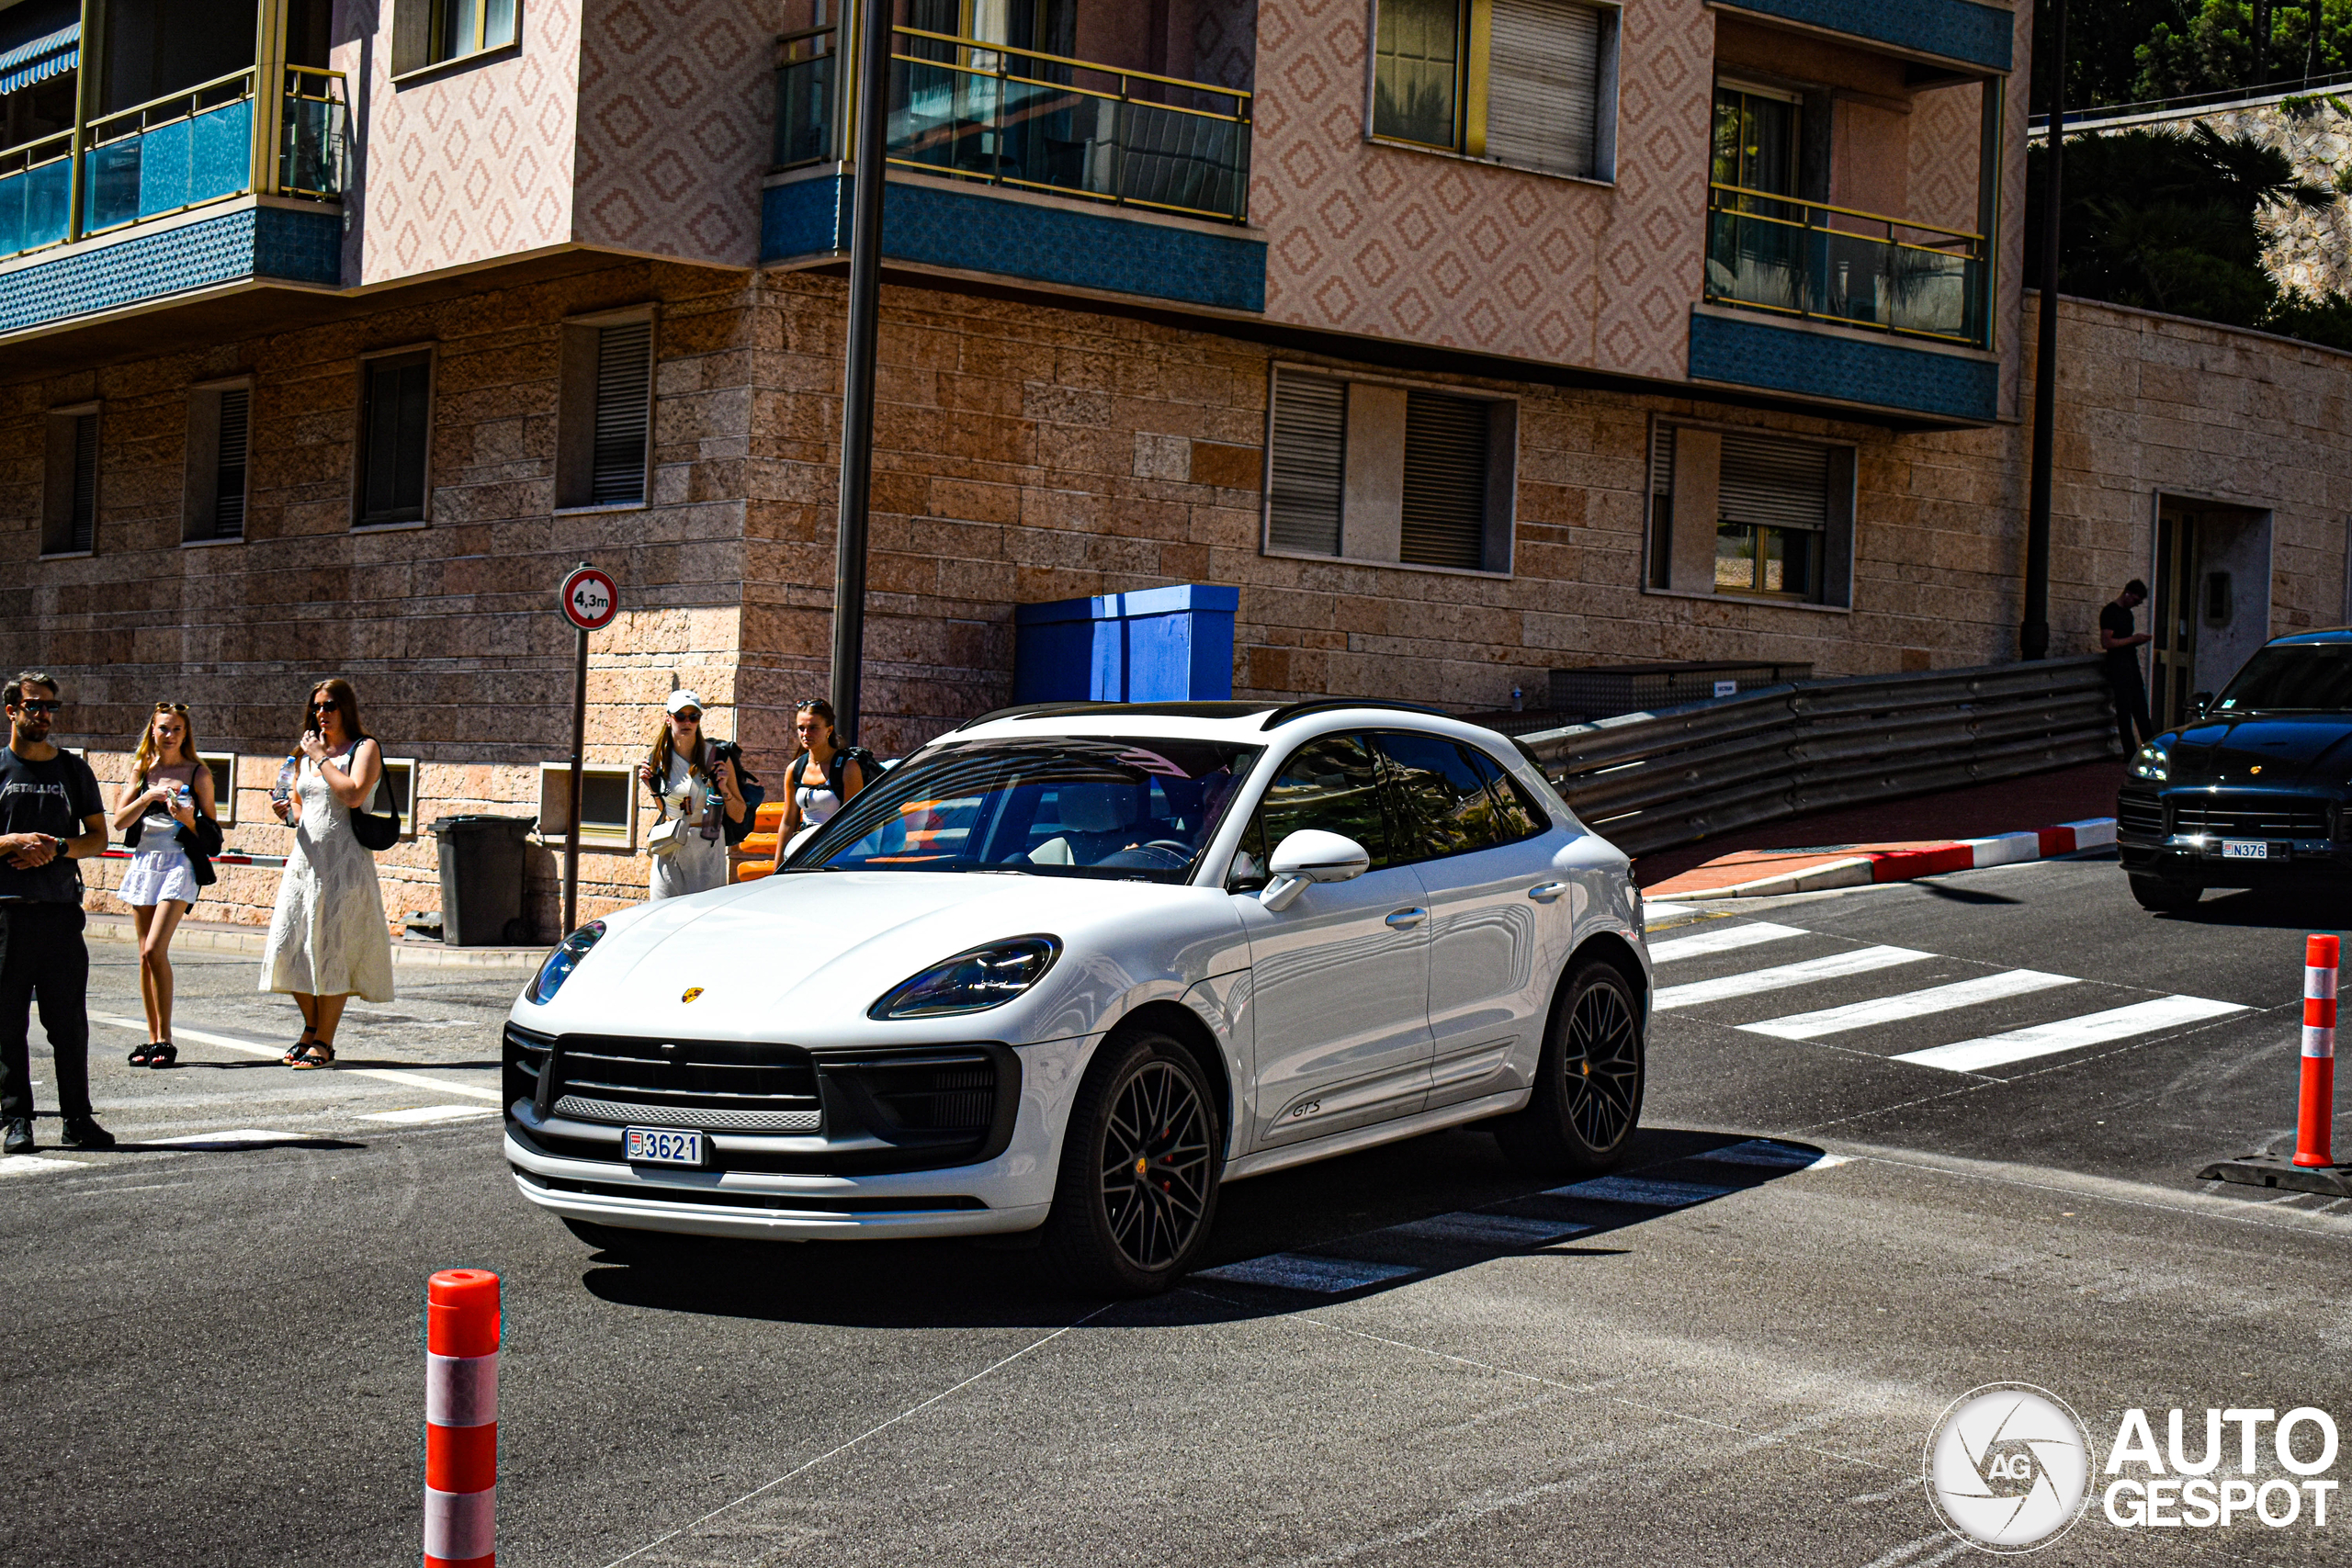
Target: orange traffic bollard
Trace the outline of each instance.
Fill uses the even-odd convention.
[[[2307,937],[2306,965],[2297,1150],[2292,1163],[2303,1168],[2333,1167],[2332,1147],[2333,1089],[2339,937],[2315,934]]]
[[[500,1282],[497,1275],[482,1269],[457,1269],[435,1272],[428,1280],[426,1302],[427,1369],[424,1556],[424,1568],[493,1568],[497,1429],[497,1359],[501,1333]]]

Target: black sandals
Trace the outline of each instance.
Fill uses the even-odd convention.
[[[175,1045],[168,1040],[153,1043],[149,1049],[145,1065],[150,1067],[159,1069],[167,1067],[175,1063],[177,1055]]]
[[[306,1026],[297,1043],[281,1058],[281,1065],[289,1067],[300,1066],[308,1050],[315,1043],[315,1031],[313,1027]]]
[[[334,1052],[331,1043],[322,1041],[314,1041],[304,1053],[288,1065],[298,1070],[323,1068],[334,1061]]]
[[[151,1041],[129,1052],[127,1059],[130,1065],[143,1067],[151,1065],[155,1054],[165,1043]]]

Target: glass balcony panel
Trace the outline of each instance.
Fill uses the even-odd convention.
[[[40,164],[0,176],[0,255],[8,255],[62,243],[68,237],[73,168],[69,158],[61,156]]]
[[[345,107],[339,101],[297,94],[288,96],[285,103],[284,144],[281,156],[280,188],[283,193],[338,198],[344,188]]]
[[[785,167],[828,160],[832,156],[832,128],[835,112],[835,56],[828,53],[785,62],[776,73],[778,114],[774,158],[776,166]]]
[[[1711,301],[1806,317],[1866,329],[1984,346],[1984,243],[1974,236],[1717,185],[1712,191],[1705,296]]]
[[[252,100],[242,99],[103,142],[86,153],[85,229],[92,232],[160,216],[249,189],[253,118]]]

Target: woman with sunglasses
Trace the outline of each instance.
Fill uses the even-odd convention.
[[[298,829],[282,879],[263,964],[260,990],[293,994],[306,1023],[301,1037],[281,1061],[295,1068],[323,1068],[334,1060],[334,1042],[347,998],[355,994],[373,1002],[391,1001],[394,993],[390,936],[373,855],[355,836],[349,814],[368,808],[382,776],[380,750],[361,725],[354,689],[342,679],[330,679],[313,688],[293,763],[297,769],[288,796],[273,800],[274,814]]]
[[[179,921],[191,910],[202,886],[214,879],[204,846],[216,814],[212,773],[196,756],[192,725],[186,704],[158,702],[136,747],[129,777],[120,788],[112,824],[134,852],[118,895],[132,910],[140,944],[141,987],[148,1027],[149,1042],[128,1055],[130,1065],[163,1069],[177,1060],[171,1032],[175,977],[167,952]]]
[[[747,808],[733,750],[707,740],[701,732],[702,704],[696,693],[683,688],[669,696],[664,718],[639,771],[639,781],[655,795],[661,823],[677,818],[683,825],[670,830],[671,844],[652,854],[650,900],[660,900],[723,886],[728,880],[729,862],[725,835],[716,814],[723,810],[727,823],[741,823]]]

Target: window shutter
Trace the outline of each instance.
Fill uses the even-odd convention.
[[[423,520],[430,423],[430,355],[421,355],[369,363],[361,521],[367,524]]]
[[[1655,427],[1650,468],[1650,493],[1654,496],[1667,496],[1672,493],[1675,459],[1675,426],[1661,424]]]
[[[1506,163],[1562,175],[1590,175],[1593,172],[1602,19],[1595,9],[1568,0],[1492,0],[1487,146],[1487,155]]]
[[[243,533],[250,416],[250,390],[237,388],[220,393],[212,528],[214,538],[240,538]]]
[[[649,431],[651,324],[648,321],[602,328],[599,334],[591,496],[592,505],[646,501],[647,439]]]
[[[1723,436],[1718,517],[1725,523],[1823,530],[1828,522],[1829,451],[1824,447],[1727,432]]]
[[[1346,384],[1329,378],[1278,374],[1275,383],[1269,547],[1275,549],[1338,556],[1341,543],[1341,507],[1344,479]]]
[[[1490,412],[1486,401],[1414,391],[1408,393],[1400,560],[1412,564],[1477,570],[1484,565]]]
[[[93,550],[97,492],[98,445],[98,415],[86,413],[74,418],[73,481],[68,550],[83,552]]]

